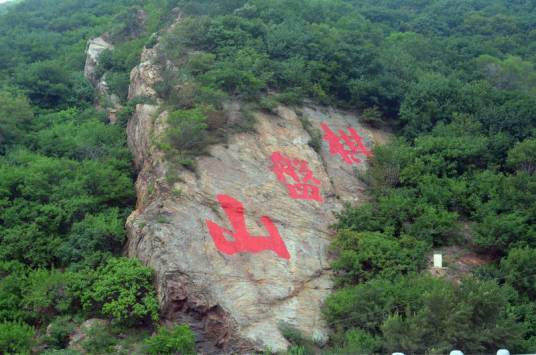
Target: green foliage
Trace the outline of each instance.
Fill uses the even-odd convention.
[[[507,161],[508,166],[518,171],[524,172],[530,175],[534,174],[536,171],[536,138],[531,138],[519,143],[508,152],[508,156]]]
[[[33,110],[25,96],[18,94],[14,94],[8,91],[0,91],[0,153],[4,152],[7,146],[22,140],[25,132],[29,127],[34,116]]]
[[[130,82],[130,78],[129,73],[123,72],[111,72],[106,75],[106,81],[112,93],[115,93],[123,102],[127,99]]]
[[[167,152],[169,156],[174,156],[177,160],[176,162],[184,166],[189,167],[193,164],[192,157],[203,153],[208,141],[207,121],[207,117],[204,109],[198,108],[183,110],[178,110],[171,112],[168,116],[168,120],[169,126],[160,144],[160,148]]]
[[[156,32],[164,33],[157,64],[166,64],[157,91],[168,107],[170,128],[159,143],[177,162],[191,167],[194,157],[226,132],[250,131],[255,123],[251,108],[244,109],[243,119],[229,127],[221,112],[223,105],[236,99],[260,103],[264,109],[273,109],[275,102],[297,106],[307,99],[363,112],[365,121],[377,126],[379,119],[406,137],[375,150],[366,180],[372,200],[361,207],[348,206],[339,217],[335,264],[343,287],[327,303],[327,316],[335,330],[335,346],[345,352],[443,352],[459,346],[467,352],[495,351],[498,345],[534,353],[536,325],[530,274],[536,238],[536,183],[534,173],[535,83],[534,6],[530,1],[470,0],[453,7],[451,0],[328,0],[194,0],[45,1],[27,0],[0,14],[0,265],[0,321],[28,321],[41,328],[61,314],[81,312],[81,303],[91,315],[108,316],[130,324],[155,315],[156,306],[148,270],[111,257],[122,249],[124,219],[134,202],[133,175],[123,129],[136,103],[128,103],[120,116],[120,127],[106,125],[103,115],[86,108],[93,102],[94,90],[82,74],[87,40],[108,31],[114,42],[114,50],[104,52],[98,71],[106,76],[112,91],[125,101],[128,75],[144,44],[155,45]],[[422,269],[423,253],[430,247],[459,242],[462,237],[503,260],[481,272],[482,279],[502,279],[522,295],[517,300],[509,287],[498,287],[491,281],[465,281],[459,286],[412,275]],[[100,339],[92,352],[112,351],[113,340]],[[171,31],[159,31],[176,18],[175,7],[186,15]],[[304,126],[312,137],[310,145],[319,152],[321,134]],[[301,354],[307,349],[299,346],[292,350]],[[45,269],[68,268],[67,273]],[[140,16],[142,8],[146,13],[143,26]]]
[[[76,327],[69,317],[61,317],[55,319],[48,327],[47,334],[46,344],[53,349],[63,349],[67,347],[69,343],[70,339],[70,335],[75,331]]]
[[[124,218],[120,213],[118,209],[115,208],[96,215],[88,215],[81,221],[73,224],[67,240],[60,247],[60,256],[65,264],[83,262],[92,266],[98,266],[110,256],[119,254],[125,239]]]
[[[110,326],[103,326],[99,324],[94,324],[87,332],[87,337],[82,341],[81,345],[84,350],[89,353],[96,354],[113,353],[118,342],[113,331]]]
[[[496,87],[500,89],[508,89],[527,90],[536,87],[536,72],[533,63],[524,60],[517,56],[509,56],[503,60],[494,57],[489,55],[483,55],[476,59],[476,64],[480,67],[483,74],[488,81]]]
[[[157,334],[145,340],[146,350],[148,354],[173,354],[178,353],[186,355],[196,353],[195,346],[195,337],[188,325],[176,325],[172,330],[164,327],[159,328]]]
[[[25,318],[25,313],[22,308],[23,288],[26,281],[26,268],[22,265],[16,262],[0,262],[0,321],[10,321],[21,320]]]
[[[381,328],[386,339],[386,348],[390,350],[399,349],[409,352],[422,352],[426,349],[436,349],[440,351],[446,351],[453,346],[462,346],[466,352],[488,352],[500,347],[515,348],[519,345],[523,335],[523,328],[515,320],[508,310],[508,302],[509,294],[508,289],[500,288],[492,282],[478,282],[466,279],[458,288],[445,288],[435,290],[423,297],[423,307],[415,313],[404,318],[400,316],[393,316],[387,319]]]
[[[378,352],[379,347],[379,343],[377,339],[369,333],[359,329],[355,328],[349,330],[344,333],[344,340],[342,344],[342,347],[334,350],[335,354],[343,353],[348,354],[373,354]]]
[[[46,266],[58,263],[61,258],[61,244],[66,241],[73,223],[83,220],[86,214],[97,214],[112,206],[119,206],[123,208],[135,200],[130,175],[130,166],[121,161],[105,158],[101,161],[96,159],[77,161],[66,158],[52,158],[21,150],[10,154],[0,162],[0,198],[4,201],[0,219],[2,223],[0,229],[2,236],[0,240],[0,260],[17,260],[29,265]],[[111,213],[108,220],[121,216],[111,208],[106,211]]]
[[[403,278],[395,282],[378,279],[338,291],[328,298],[323,310],[328,321],[340,332],[355,329],[359,329],[355,335],[356,346],[365,346],[372,350],[379,345],[382,352],[404,351],[410,353],[426,353],[432,351],[444,352],[456,347],[461,347],[468,352],[486,352],[495,351],[499,346],[514,349],[520,346],[524,330],[510,312],[511,289],[499,286],[493,282],[483,282],[469,279],[462,282],[460,286],[455,286],[444,280],[427,277]],[[349,340],[345,339],[341,345],[348,345]],[[377,337],[379,342],[375,342],[373,337]]]
[[[504,273],[506,282],[512,286],[522,294],[532,300],[536,300],[536,274],[534,273],[536,261],[536,249],[524,247],[526,248],[517,248],[511,249],[506,258],[502,259],[500,267],[502,272]]]
[[[399,239],[373,232],[366,232],[358,233],[341,229],[332,245],[338,252],[338,258],[331,264],[334,270],[340,272],[338,279],[340,283],[349,284],[364,282],[376,277],[391,279],[404,275],[417,272],[423,269],[426,263],[425,254],[427,250],[426,244],[408,236],[403,236]]]
[[[453,114],[457,109],[456,104],[460,101],[459,92],[457,88],[460,84],[458,81],[450,79],[438,74],[431,74],[427,73],[422,75],[415,84],[410,87],[408,92],[405,96],[400,108],[400,117],[405,126],[408,136],[413,137],[420,132],[430,131],[437,122],[449,122]]]
[[[302,355],[311,354],[315,354],[314,344],[312,340],[304,336],[300,331],[290,324],[282,323],[277,326],[285,338],[291,345],[287,353],[288,354]]]
[[[334,98],[347,99],[350,94],[349,83],[351,79],[361,77],[374,65],[371,44],[379,33],[365,20],[348,6],[338,1],[333,5],[303,2],[296,6],[284,6],[278,1],[264,2],[254,1],[241,8],[245,1],[237,1],[220,12],[217,16],[196,16],[184,20],[162,39],[164,54],[175,63],[182,64],[191,51],[210,52],[210,56],[204,54],[201,67],[198,62],[190,63],[188,71],[194,76],[189,80],[198,81],[203,87],[220,89],[248,100],[259,98],[270,87],[283,91],[299,92],[298,97],[310,96],[327,103]],[[200,2],[196,7],[202,8],[204,13],[215,12],[214,5]],[[306,13],[317,13],[318,19],[307,18]],[[188,3],[184,8],[195,5]],[[347,11],[346,16],[340,15]]]
[[[169,114],[168,119],[170,127],[166,133],[169,144],[174,148],[180,151],[191,151],[203,148],[205,143],[207,126],[206,122],[207,118],[203,110],[199,108],[195,108],[195,109],[175,111]]]
[[[84,291],[82,295],[82,304],[85,311],[98,310],[98,314],[109,317],[120,323],[131,325],[149,321],[157,321],[159,317],[158,312],[158,304],[152,283],[152,270],[141,265],[138,260],[122,258],[112,258],[102,267],[95,271],[94,280],[90,288]]]
[[[383,123],[383,119],[382,114],[378,107],[374,106],[375,107],[365,109],[363,112],[363,122],[373,127],[378,127],[382,125]]]
[[[142,49],[147,38],[146,36],[140,37],[143,33],[143,28],[138,17],[140,9],[130,8],[124,14],[124,21],[130,21],[126,28],[119,30],[117,35],[112,34],[113,39],[117,42],[113,50],[109,49],[103,51],[99,57],[96,74],[103,77],[108,85],[110,92],[117,95],[123,103],[127,100],[130,77],[130,71],[138,64]],[[123,27],[124,23],[119,19],[118,25]],[[118,37],[124,37],[117,43]]]
[[[28,96],[34,104],[47,108],[64,108],[74,105],[88,105],[93,99],[93,89],[88,81],[79,73],[72,73],[67,70],[63,64],[57,61],[43,61],[31,64],[26,71],[19,73],[16,82],[28,92]]]
[[[33,343],[33,339],[35,332],[33,328],[26,324],[18,322],[0,322],[0,352],[4,354],[29,354]]]
[[[342,229],[346,228],[357,231],[381,232],[388,236],[400,237],[405,234],[413,236],[418,240],[425,242],[429,245],[442,245],[454,241],[457,234],[457,214],[448,211],[442,206],[435,206],[418,197],[413,190],[392,190],[385,196],[380,196],[374,204],[354,208],[349,206],[339,215],[338,227]]]
[[[157,316],[158,306],[155,299],[150,271],[135,265],[123,265],[112,257],[120,253],[125,236],[124,223],[135,201],[131,155],[127,148],[125,132],[121,127],[109,125],[103,113],[91,108],[95,90],[83,75],[86,41],[108,31],[115,40],[114,51],[104,53],[100,74],[106,74],[111,91],[126,99],[129,71],[138,63],[141,50],[148,37],[145,31],[157,32],[164,21],[170,20],[170,10],[176,5],[176,1],[152,1],[122,0],[111,3],[100,0],[57,2],[30,0],[10,7],[7,15],[0,16],[0,300],[0,353],[29,353],[34,329],[17,322],[25,321],[36,327],[39,334],[44,334],[50,322],[49,336],[39,338],[52,348],[63,348],[73,325],[69,320],[73,317],[103,316],[118,317],[117,322],[132,322]],[[140,25],[135,15],[145,6],[156,10],[148,16],[146,26]],[[128,290],[120,292],[120,279],[116,274],[130,271],[131,279],[124,280]],[[85,300],[94,306],[86,312],[81,308]],[[115,276],[115,286],[106,294],[101,287],[113,286]],[[96,270],[103,271],[103,277],[97,277]],[[129,299],[127,292],[139,292]]]
[[[70,288],[71,278],[71,274],[52,270],[36,270],[28,273],[23,288],[22,305],[25,312],[25,318],[30,321],[42,324],[47,324],[57,315],[65,314],[71,311],[76,301],[75,296]]]

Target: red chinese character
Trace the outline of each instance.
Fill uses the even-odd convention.
[[[312,172],[309,167],[307,161],[303,160],[295,159],[292,160],[279,152],[276,152],[272,154],[271,158],[273,165],[272,169],[276,175],[279,181],[286,185],[289,194],[291,198],[296,199],[323,201],[323,200],[320,194],[320,181],[314,177]],[[288,183],[286,175],[293,179],[293,183]]]
[[[347,164],[361,163],[361,161],[356,155],[361,154],[367,157],[371,157],[372,153],[365,146],[362,139],[353,128],[349,128],[349,135],[342,130],[339,130],[340,137],[335,134],[328,126],[326,123],[322,123],[321,126],[325,134],[323,139],[328,142],[330,147],[330,152],[332,155],[339,154]]]
[[[247,229],[245,221],[244,208],[240,202],[227,195],[218,195],[217,197],[220,204],[227,216],[234,231],[224,228],[209,220],[206,220],[206,224],[218,250],[225,254],[232,255],[238,253],[256,253],[267,250],[272,250],[280,257],[286,259],[290,259],[290,255],[276,227],[269,217],[263,216],[260,220],[267,230],[269,236],[252,236]],[[226,235],[232,240],[227,239]]]

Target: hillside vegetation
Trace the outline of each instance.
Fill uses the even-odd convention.
[[[98,317],[112,320],[111,328],[99,330],[80,347],[92,353],[112,352],[119,340],[115,335],[127,333],[123,352],[129,353],[128,347],[136,340],[149,335],[152,323],[158,320],[158,306],[152,282],[152,272],[137,261],[120,257],[126,235],[124,226],[126,218],[135,204],[134,173],[124,131],[121,127],[109,125],[104,114],[93,109],[94,89],[83,75],[86,41],[108,31],[117,46],[116,62],[122,64],[122,71],[116,70],[118,77],[126,77],[127,88],[129,70],[137,63],[142,48],[152,32],[168,20],[170,6],[164,1],[40,1],[28,0],[10,8],[6,15],[0,17],[0,324],[0,353],[22,353],[65,348],[76,325],[85,319]],[[132,14],[143,8],[147,14],[145,25],[133,39]]]
[[[469,352],[492,352],[504,346],[516,351],[534,351],[534,295],[530,295],[535,239],[534,219],[535,191],[535,88],[534,5],[529,2],[485,1],[430,1],[222,1],[219,8],[206,1],[184,2],[181,7],[188,16],[162,38],[163,62],[170,63],[158,92],[177,118],[174,129],[185,131],[185,122],[197,122],[197,136],[210,127],[210,119],[230,97],[237,97],[262,109],[270,109],[279,103],[298,104],[305,99],[362,112],[370,124],[394,128],[399,136],[392,143],[376,149],[366,181],[373,201],[360,207],[349,206],[339,217],[338,235],[332,247],[338,256],[334,263],[339,289],[327,302],[323,312],[334,331],[332,346],[341,353],[381,353],[399,350],[418,353],[445,352],[457,347]],[[495,260],[458,284],[426,275],[427,255],[436,248],[452,245],[470,249]],[[175,147],[181,151],[182,139],[175,139]],[[307,344],[294,343],[306,352]]]
[[[337,353],[444,353],[456,347],[468,353],[492,352],[504,347],[516,352],[536,352],[536,4],[529,0],[219,0],[84,1],[26,0],[0,17],[0,315],[0,352],[28,352],[34,344],[62,349],[73,325],[93,316],[113,319],[111,333],[130,332],[143,339],[159,315],[150,271],[135,261],[119,257],[125,240],[124,221],[135,202],[134,177],[122,127],[107,124],[102,113],[93,109],[94,90],[83,76],[86,40],[109,31],[117,49],[106,54],[101,69],[111,73],[111,88],[126,102],[125,119],[134,105],[125,101],[129,70],[137,63],[142,47],[155,45],[151,34],[167,27],[177,6],[184,14],[183,20],[169,32],[162,31],[160,62],[170,64],[156,90],[171,113],[171,129],[162,147],[181,156],[181,164],[186,165],[210,143],[208,132],[229,98],[238,99],[256,109],[271,109],[279,103],[297,105],[306,100],[361,112],[369,124],[394,130],[398,138],[376,150],[366,178],[372,201],[359,207],[349,206],[338,216],[334,244],[337,291],[326,301],[323,313],[334,332],[328,350]],[[494,260],[459,282],[428,276],[426,256],[436,248],[452,245],[465,247]],[[163,331],[146,343],[152,353],[192,352],[192,339],[187,327]],[[118,340],[101,335],[84,346],[92,353],[113,352]],[[297,335],[290,337],[296,354],[314,351],[310,342]],[[136,11],[142,9],[148,14],[142,31],[132,28]],[[60,329],[45,337],[47,324]]]

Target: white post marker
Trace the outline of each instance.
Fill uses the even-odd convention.
[[[501,349],[497,351],[497,355],[510,355],[510,352],[506,349]]]
[[[440,270],[443,266],[442,265],[442,254],[434,254],[433,258],[434,268],[439,268]]]
[[[452,350],[449,355],[464,355],[462,351],[458,350]]]

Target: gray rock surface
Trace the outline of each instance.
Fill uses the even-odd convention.
[[[166,112],[159,113],[158,106],[138,105],[134,116],[128,124],[128,139],[139,173],[137,184],[138,206],[128,220],[128,255],[140,259],[156,271],[158,293],[164,316],[168,321],[189,321],[198,333],[203,334],[200,346],[216,345],[221,352],[245,352],[270,348],[273,352],[285,350],[289,345],[279,329],[279,324],[289,324],[320,344],[327,342],[328,332],[320,312],[322,303],[333,287],[331,280],[329,246],[332,235],[329,226],[335,222],[334,212],[341,210],[344,202],[358,203],[364,200],[364,187],[358,177],[367,169],[367,156],[358,153],[361,163],[346,164],[340,155],[330,151],[330,144],[322,139],[320,152],[316,152],[309,144],[312,132],[326,123],[335,134],[354,128],[368,149],[385,141],[385,135],[362,125],[358,116],[329,109],[306,107],[295,109],[280,107],[272,114],[256,113],[255,132],[235,134],[225,144],[211,145],[208,155],[197,158],[195,172],[174,168],[154,144],[166,128]],[[235,232],[218,200],[219,195],[228,195],[242,204],[248,232],[255,236],[268,236],[267,224],[261,222],[264,215],[273,222],[289,254],[289,258],[282,257],[272,250],[227,254],[218,249],[209,229],[209,221]],[[323,201],[296,199],[290,197],[288,188],[277,177],[271,157],[276,152],[293,159],[306,161],[319,185]],[[151,88],[158,74],[157,68],[149,62],[150,54],[144,53],[146,61],[132,71],[130,97],[155,95]],[[303,124],[310,121],[310,127],[306,130]]]
[[[98,59],[104,50],[109,49],[113,49],[113,45],[101,36],[90,40],[89,39],[86,51],[86,60],[84,70],[84,76],[89,80],[97,87],[100,77],[97,72]]]
[[[113,45],[106,40],[104,35],[93,39],[89,40],[86,52],[86,61],[84,69],[84,76],[96,87],[97,97],[95,104],[98,108],[104,108],[107,114],[109,120],[113,125],[117,120],[117,114],[121,109],[122,107],[120,98],[115,94],[111,93],[107,81],[107,77],[106,73],[101,76],[97,69],[99,62],[99,58],[103,51],[108,49],[113,50]]]

